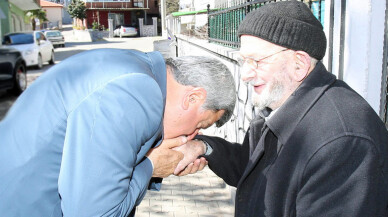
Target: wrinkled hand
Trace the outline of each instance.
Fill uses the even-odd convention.
[[[184,155],[180,152],[172,149],[172,148],[180,146],[187,142],[187,138],[183,136],[172,139],[163,140],[162,144],[156,148],[152,149],[147,153],[147,157],[151,160],[154,166],[154,169],[152,177],[157,177],[164,178],[172,174],[180,161],[183,159]]]
[[[189,141],[185,144],[178,147],[172,148],[175,150],[180,152],[184,154],[184,156],[177,166],[174,172],[174,175],[180,175],[180,176],[189,174],[190,173],[194,173],[198,171],[199,170],[201,170],[206,166],[207,162],[204,158],[198,159],[197,160],[198,156],[204,154],[206,149],[205,145],[202,141],[196,140],[193,140]]]
[[[208,164],[207,160],[203,157],[199,158],[201,159],[197,159],[193,162],[187,165],[187,167],[182,171],[177,174],[176,175],[174,171],[174,173],[175,175],[180,176],[184,176],[186,175],[195,173],[204,169],[204,167]]]

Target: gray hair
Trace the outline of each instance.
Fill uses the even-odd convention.
[[[311,57],[310,56],[311,66],[315,67],[316,65],[319,61],[320,60],[315,59],[317,58]]]
[[[180,84],[186,86],[201,87],[205,89],[207,93],[206,101],[203,106],[204,109],[216,111],[221,110],[225,110],[225,112],[221,118],[216,122],[216,126],[220,127],[228,121],[232,116],[236,101],[235,84],[233,76],[227,67],[219,61],[213,58],[197,56],[181,56],[183,57],[171,58],[166,59],[166,65],[170,67],[174,79]]]

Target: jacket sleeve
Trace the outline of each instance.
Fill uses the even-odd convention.
[[[207,142],[213,149],[212,153],[208,156],[205,156],[209,163],[209,167],[216,175],[220,177],[229,185],[236,187],[243,173],[248,162],[249,156],[249,149],[248,132],[245,136],[243,144],[235,143],[231,143],[221,138],[199,135],[194,138],[198,139],[203,140]]]
[[[305,167],[301,183],[301,187],[296,200],[296,216],[301,217],[306,217],[310,216],[321,217],[339,216],[346,217],[385,216],[382,212],[386,207],[386,197],[384,179],[379,162],[380,160],[374,145],[371,141],[365,138],[350,136],[343,136],[328,143],[321,147],[310,159]]]
[[[61,166],[58,185],[60,194],[63,216],[127,216],[135,205],[141,200],[147,189],[152,173],[152,166],[150,161],[143,157],[153,143],[152,139],[156,139],[156,134],[161,131],[161,127],[163,111],[163,97],[157,84],[152,78],[142,74],[127,74],[107,83],[84,99],[76,108],[69,112]]]

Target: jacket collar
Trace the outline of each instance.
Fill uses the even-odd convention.
[[[269,119],[267,123],[268,126],[277,137],[279,141],[284,145],[294,131],[299,122],[300,122],[309,110],[323,94],[329,86],[333,84],[336,80],[335,76],[328,72],[322,63],[318,62],[316,66],[313,70],[302,83],[298,88],[286,101],[278,110],[274,116]]]

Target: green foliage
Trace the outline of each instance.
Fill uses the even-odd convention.
[[[94,21],[92,24],[92,29],[94,30],[99,29],[99,25],[98,22]]]
[[[31,19],[35,19],[36,18],[40,20],[42,22],[48,21],[47,17],[46,16],[46,11],[45,11],[41,9],[35,9],[37,10],[33,10],[27,11],[26,16],[27,16]]]
[[[84,2],[80,0],[72,0],[71,4],[68,7],[68,12],[72,18],[76,18],[81,19],[81,20],[86,18],[86,7]]]
[[[27,11],[26,15],[31,21],[33,31],[34,30],[36,30],[36,24],[35,19],[39,19],[39,20],[41,24],[46,21],[48,21],[47,17],[46,16],[46,11],[45,11],[41,9],[37,9],[35,10],[31,10]]]
[[[179,11],[179,0],[166,0],[166,15],[168,15],[172,13],[173,12],[175,12]]]

